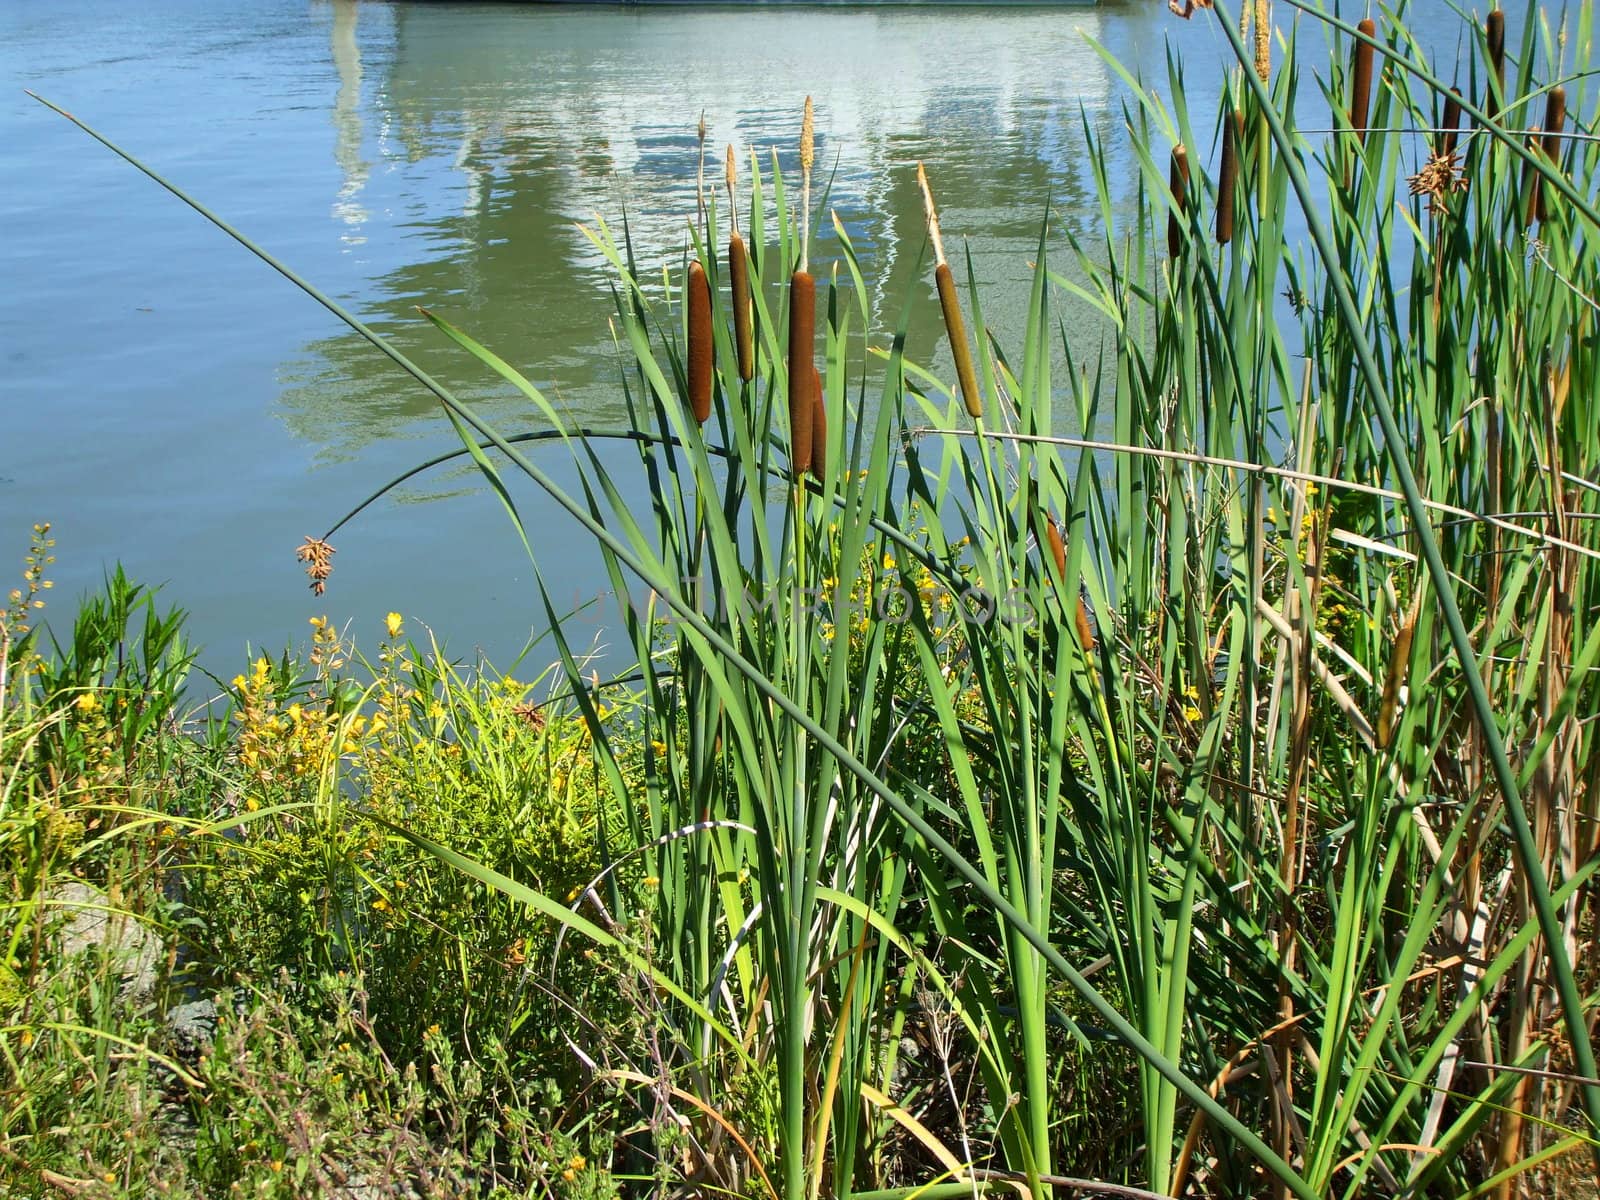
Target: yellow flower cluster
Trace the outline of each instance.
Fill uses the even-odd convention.
[[[355,753],[360,738],[368,729],[363,717],[354,717],[342,736],[337,714],[295,702],[281,709],[271,677],[271,665],[264,656],[256,659],[248,676],[241,674],[232,681],[240,702],[236,713],[240,762],[265,782],[273,778],[302,777],[321,774],[337,755]]]

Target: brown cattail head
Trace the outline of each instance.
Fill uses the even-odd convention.
[[[1375,50],[1370,41],[1358,40],[1354,46],[1349,120],[1360,142],[1364,145],[1369,119],[1371,89]],[[1369,18],[1365,18],[1357,24],[1358,32],[1366,38],[1376,38],[1376,24]]]
[[[828,441],[826,403],[819,370],[813,362],[811,369],[812,391],[812,424],[811,453],[808,468],[813,477],[821,482],[825,477],[827,466],[827,451]]]
[[[1239,112],[1224,118],[1223,140],[1219,176],[1216,221],[1216,240],[1219,245],[1227,245],[1233,237],[1235,216],[1238,155],[1243,136],[1243,117]]]
[[[687,367],[689,396],[695,419],[703,425],[711,416],[713,377],[712,305],[709,282],[702,266],[697,260],[690,263],[686,288],[688,312],[688,362]]]
[[[728,254],[735,337],[740,378],[748,382],[754,376],[754,350],[752,320],[749,262],[743,239],[736,229],[730,234]]]
[[[1566,99],[1564,89],[1556,86],[1548,93],[1542,147],[1544,159],[1553,167],[1559,166],[1561,155],[1561,136],[1564,126]],[[1546,195],[1542,177],[1536,176],[1534,182],[1533,203],[1535,219],[1543,223],[1547,215]]]
[[[1051,554],[1058,578],[1065,579],[1066,561],[1065,546],[1060,529],[1053,517],[1047,517],[1046,533]]]
[[[1095,640],[1093,627],[1089,614],[1087,605],[1081,593],[1077,600],[1075,616],[1075,625],[1080,645],[1086,655],[1092,654],[1095,648]]]
[[[789,324],[788,367],[791,469],[797,479],[811,465],[812,433],[815,418],[811,394],[815,373],[813,354],[815,315],[815,281],[807,271],[797,269],[791,277]]]
[[[1407,673],[1415,627],[1418,616],[1418,604],[1415,599],[1398,633],[1388,666],[1377,719],[1376,744],[1380,750],[1388,748],[1393,735],[1401,688]]]
[[[1461,101],[1462,97],[1459,89],[1453,88],[1446,98],[1443,112],[1442,127],[1438,153],[1445,155],[1454,154],[1462,113]]]
[[[1505,13],[1497,8],[1489,12],[1486,21],[1486,38],[1492,77],[1489,82],[1488,94],[1485,99],[1484,108],[1490,117],[1496,117],[1499,111],[1499,96],[1504,87],[1505,25]]]
[[[1169,215],[1168,230],[1169,255],[1174,259],[1180,255],[1183,245],[1183,234],[1187,209],[1187,200],[1189,173],[1186,149],[1181,143],[1173,147],[1169,177],[1169,185],[1174,197],[1175,207]]]
[[[737,170],[736,159],[733,146],[730,142],[726,147],[725,164],[725,180],[731,198],[737,182]]]
[[[936,283],[964,403],[970,417],[976,420],[983,416],[982,396],[979,390],[955,282],[948,263],[941,263],[936,269]]]

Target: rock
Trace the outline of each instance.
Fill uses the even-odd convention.
[[[68,958],[92,952],[103,955],[121,975],[121,994],[139,1003],[149,1000],[155,992],[162,953],[160,942],[134,916],[116,907],[104,891],[83,881],[71,880],[50,887],[41,898],[50,921],[62,920],[59,932],[61,954]]]
[[[217,1019],[217,1011],[213,1000],[205,999],[176,1006],[166,1013],[165,1022],[173,1049],[181,1059],[192,1062],[208,1049],[214,1037]]]

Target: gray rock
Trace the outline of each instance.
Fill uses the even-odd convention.
[[[197,1059],[210,1046],[214,1036],[217,1018],[216,1006],[212,1000],[204,999],[180,1005],[168,1010],[165,1019],[168,1034],[174,1049],[181,1058],[190,1061]]]
[[[61,955],[69,958],[91,952],[99,954],[121,975],[121,993],[139,1003],[151,999],[156,989],[162,952],[161,942],[132,915],[114,906],[104,891],[83,881],[71,880],[53,885],[41,898],[49,921],[61,921],[59,932]]]

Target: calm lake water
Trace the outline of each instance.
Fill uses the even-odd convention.
[[[926,161],[949,239],[968,238],[1001,335],[1018,324],[1047,199],[1057,222],[1089,235],[1099,218],[1084,148],[1084,124],[1111,142],[1114,186],[1130,188],[1135,169],[1121,133],[1126,90],[1089,39],[1135,71],[1165,81],[1169,51],[1180,58],[1196,126],[1209,149],[1213,98],[1231,54],[1213,19],[1176,19],[1161,1],[1033,9],[657,9],[355,0],[5,0],[0,6],[0,339],[6,403],[0,454],[0,585],[13,586],[33,521],[52,521],[58,542],[56,618],[115,561],[189,610],[207,668],[232,675],[248,648],[303,642],[310,616],[326,613],[372,644],[389,609],[431,626],[459,656],[481,647],[504,663],[542,620],[524,558],[502,511],[468,471],[433,473],[398,492],[341,532],[329,594],[313,598],[291,553],[390,477],[458,443],[433,400],[332,317],[189,210],[19,90],[34,88],[122,144],[368,320],[510,431],[538,421],[414,314],[424,304],[472,331],[588,423],[617,423],[621,413],[605,265],[576,224],[627,214],[645,264],[676,261],[693,204],[696,121],[704,110],[712,144],[793,160],[803,96],[816,96],[820,162],[835,172],[830,200],[865,257],[881,321],[892,324],[907,293],[927,296],[912,330],[912,355],[937,360],[937,314],[929,272],[915,270],[923,232],[913,164]],[[564,603],[596,594],[599,562],[553,505],[530,493],[523,500],[542,566]],[[1412,26],[1453,59],[1456,27],[1438,0]]]

